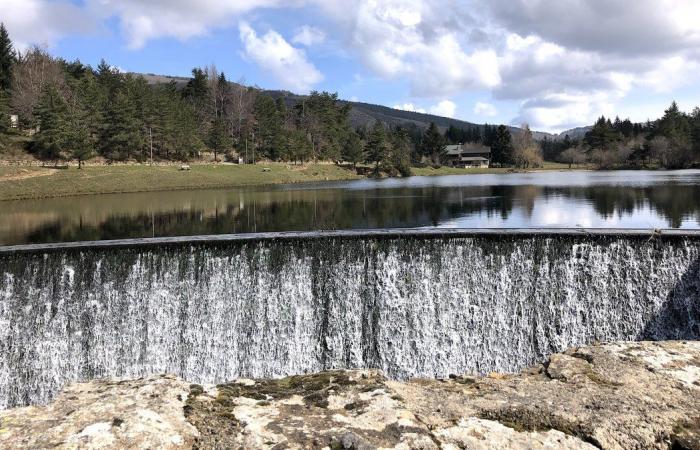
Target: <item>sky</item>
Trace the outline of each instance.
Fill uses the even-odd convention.
[[[188,76],[193,68],[214,64],[232,80],[269,89],[286,89],[300,94],[319,89],[338,93],[341,98],[442,115],[478,123],[529,124],[533,129],[554,132],[592,124],[599,115],[628,117],[637,122],[658,118],[674,99],[688,112],[700,103],[700,1],[694,0],[159,0],[0,0],[0,17],[20,51],[32,45],[47,46],[52,54],[96,66],[102,58],[124,71]]]

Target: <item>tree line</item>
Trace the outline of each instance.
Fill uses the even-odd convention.
[[[215,161],[240,158],[247,163],[265,160],[303,163],[312,160],[345,161],[353,165],[368,163],[378,172],[408,175],[415,148],[407,130],[400,127],[387,127],[378,121],[371,127],[352,129],[349,122],[350,105],[340,101],[336,93],[314,92],[298,101],[289,101],[284,97],[274,98],[258,88],[231,82],[213,66],[193,69],[191,78],[182,86],[173,81],[166,83],[149,83],[143,76],[123,73],[103,60],[95,69],[81,63],[52,57],[45,49],[34,47],[23,53],[15,52],[6,30],[0,24],[0,138],[12,132],[9,120],[10,112],[19,116],[19,128],[32,136],[30,149],[38,158],[55,161],[76,160],[80,163],[98,155],[109,161],[190,160],[211,152]]]
[[[672,169],[695,167],[700,163],[700,108],[696,108],[690,113],[681,112],[675,100],[660,119],[643,123],[634,123],[627,119],[600,117],[589,131],[580,139],[571,139],[566,136],[564,140],[556,142],[547,140],[542,143],[545,155],[549,158],[570,164],[589,163],[599,168],[607,169],[618,168],[637,168],[658,167]]]

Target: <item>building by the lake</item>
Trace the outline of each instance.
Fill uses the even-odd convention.
[[[465,144],[450,145],[446,146],[446,151],[447,165],[454,167],[477,168],[488,168],[490,163],[491,155],[491,148],[479,143],[467,143]]]

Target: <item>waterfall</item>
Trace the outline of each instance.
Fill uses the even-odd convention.
[[[656,236],[627,233],[368,233],[330,233],[228,238],[131,241],[112,246],[83,244],[0,249],[0,408],[46,403],[68,382],[99,377],[136,377],[157,373],[173,373],[197,383],[223,382],[236,377],[273,377],[338,368],[375,367],[394,378],[435,377],[467,373],[514,372],[572,346],[612,340],[669,339],[698,339],[700,335],[700,234]]]

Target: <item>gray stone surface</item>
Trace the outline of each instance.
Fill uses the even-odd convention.
[[[273,380],[238,380],[216,386],[191,385],[170,375],[129,381],[101,380],[71,385],[48,406],[0,411],[0,448],[92,448],[309,449],[560,449],[700,449],[700,342],[683,342],[612,343],[572,349],[552,356],[544,365],[528,369],[517,375],[492,374],[485,377],[456,376],[446,380],[389,381],[377,370],[332,371]]]

